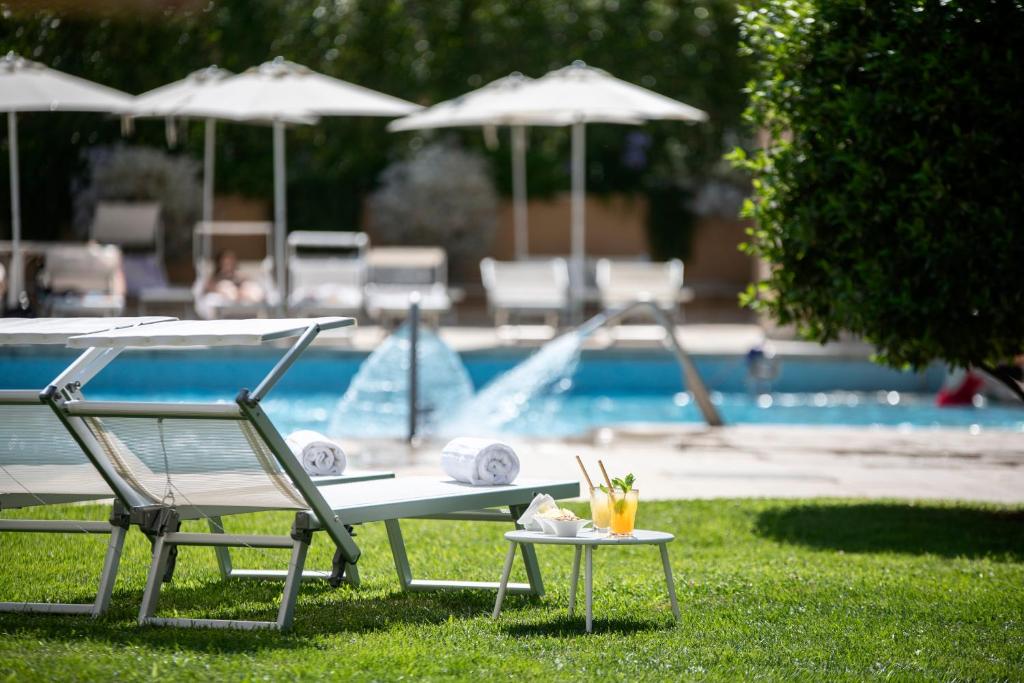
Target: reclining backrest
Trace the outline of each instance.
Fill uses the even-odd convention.
[[[481,260],[481,277],[490,298],[499,301],[506,298],[524,298],[524,293],[531,297],[540,296],[547,300],[552,299],[567,300],[569,279],[567,265],[564,259],[559,258],[530,261],[498,261],[488,258]]]
[[[52,381],[59,382],[52,377],[34,377],[34,371],[26,370],[23,378],[17,379],[8,375],[3,378],[6,388],[0,391],[0,509],[61,502],[70,502],[110,497],[114,493],[52,408],[40,399],[41,389],[20,388],[27,385],[45,386]],[[0,346],[64,346],[70,336],[111,329],[150,324],[171,319],[166,317],[129,318],[0,318]],[[104,360],[85,352],[64,370],[78,369],[78,387],[102,369]],[[11,388],[12,383],[20,387]]]
[[[257,407],[244,409],[241,403],[120,402],[67,400],[60,407],[70,417],[82,420],[98,443],[96,447],[118,475],[148,499],[185,511],[191,507],[200,516],[214,516],[217,509],[304,509],[309,506],[282,469],[282,462],[295,478],[297,463],[268,419],[256,424]],[[116,330],[70,338],[68,346],[99,351],[156,346],[174,348],[259,346],[276,340],[295,339],[293,345],[253,392],[254,399],[244,405],[257,405],[260,396],[272,387],[320,331],[353,324],[349,318],[326,317],[311,319],[267,319],[167,322],[139,328]]]
[[[215,416],[203,411],[212,406],[181,406],[181,415],[145,416],[145,408],[139,408],[132,414],[116,414],[121,411],[131,413],[130,405],[105,402],[74,401],[66,404],[69,414],[82,418],[102,448],[103,453],[118,474],[138,492],[154,502],[201,510],[222,507],[263,509],[302,509],[308,506],[281,470],[266,443],[235,406],[212,404],[220,413]]]
[[[160,219],[161,205],[157,202],[146,202],[102,201],[97,203],[91,229],[91,239],[102,244],[114,244],[126,249],[145,250],[162,254],[161,217]]]
[[[322,285],[342,285],[358,288],[362,287],[365,275],[365,265],[361,259],[317,256],[311,257],[292,258],[289,262],[289,286],[292,291],[315,288]]]
[[[676,259],[665,262],[636,262],[601,259],[597,265],[597,283],[601,294],[602,302],[605,306],[627,303],[643,296],[647,296],[661,306],[666,307],[674,306],[678,302],[679,292],[683,285],[683,263]]]
[[[112,245],[84,244],[55,245],[46,250],[43,277],[49,288],[55,292],[100,293],[112,293],[116,285],[116,277],[121,269],[122,260],[120,248]]]
[[[40,401],[37,392],[21,391],[0,391],[0,509],[109,497],[113,495],[110,489],[52,410]]]

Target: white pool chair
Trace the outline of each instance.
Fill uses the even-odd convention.
[[[151,201],[99,201],[96,205],[90,231],[90,239],[100,244],[112,244],[121,248],[126,290],[130,296],[138,296],[145,290],[164,289],[169,286],[164,260],[164,242],[160,203]]]
[[[665,312],[674,316],[680,304],[688,299],[688,292],[683,288],[684,274],[684,263],[678,259],[662,262],[623,261],[607,259],[599,259],[596,269],[596,280],[602,307],[606,309],[622,306],[638,300],[650,300]]]
[[[121,251],[116,245],[82,244],[60,244],[46,248],[41,277],[43,284],[49,292],[44,305],[51,316],[118,316],[124,311],[126,290]]]
[[[370,243],[366,233],[335,231],[293,231],[288,236],[289,257],[288,261],[289,281],[288,310],[291,315],[299,316],[320,315],[342,315],[357,316],[362,314],[366,273],[365,253]]]
[[[273,223],[261,221],[209,221],[195,224],[193,239],[193,253],[196,276],[192,289],[196,314],[203,319],[235,319],[267,316],[280,304],[281,298],[274,282],[274,262],[270,256],[272,250]],[[237,271],[241,277],[258,283],[265,294],[259,302],[239,302],[230,300],[217,293],[206,291],[208,283],[216,268],[214,261],[219,248],[217,243],[233,243],[241,245],[253,245],[263,242],[262,248],[256,250],[264,255],[252,259],[240,253],[237,264]]]
[[[367,283],[365,289],[365,307],[370,317],[384,324],[404,319],[408,312],[412,295],[418,297],[421,317],[431,321],[436,325],[452,309],[452,301],[448,288],[446,251],[439,247],[375,247],[367,253]]]
[[[49,392],[51,406],[62,414],[86,448],[132,486],[128,496],[145,501],[130,507],[132,520],[157,540],[138,619],[141,624],[244,628],[290,628],[297,594],[302,578],[323,578],[359,583],[355,565],[361,554],[346,525],[385,521],[399,581],[405,590],[497,588],[497,583],[413,579],[398,519],[410,517],[512,522],[537,493],[544,492],[560,499],[579,495],[576,481],[521,480],[510,486],[472,487],[440,477],[411,477],[322,486],[312,483],[261,406],[261,401],[320,332],[352,325],[351,318],[308,319],[174,322],[155,325],[137,333],[116,331],[73,338],[68,345],[100,353],[140,347],[253,346],[287,338],[296,341],[254,390],[241,389],[234,404],[107,402],[62,399],[56,391]],[[174,548],[181,546],[284,548],[293,552],[285,578],[283,598],[275,621],[158,618],[155,614],[160,587]],[[290,535],[264,536],[222,533],[182,533],[177,530],[181,519],[206,519],[218,526],[223,516],[262,510],[295,510],[296,514]],[[312,533],[325,530],[337,547],[333,572],[302,572]],[[544,590],[535,554],[523,555],[530,583],[517,585],[511,590],[539,594]],[[268,576],[265,571],[235,575]]]
[[[41,388],[0,390],[0,511],[65,503],[75,503],[113,498],[111,488],[55,414],[40,398]],[[48,533],[51,540],[58,534],[107,534],[109,538],[96,596],[92,604],[12,602],[0,602],[0,611],[100,615],[107,609],[116,577],[128,521],[127,510],[115,503],[108,521],[19,519],[0,518],[0,532]],[[140,318],[0,319],[0,346],[64,345],[69,337],[119,327],[148,324],[169,318]],[[69,396],[79,396],[81,388],[93,375],[87,355],[82,353],[66,372],[76,369],[80,385],[65,388]],[[4,546],[0,543],[0,561],[8,562],[3,553]]]
[[[495,326],[507,325],[513,314],[543,316],[549,326],[557,328],[563,313],[567,311],[569,303],[569,274],[566,261],[561,258],[525,261],[497,261],[491,258],[484,258],[480,264],[482,281],[487,294],[488,305],[495,318]]]

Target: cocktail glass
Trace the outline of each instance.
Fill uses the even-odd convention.
[[[632,536],[635,526],[635,522],[638,505],[639,489],[633,489],[626,493],[618,490],[612,492],[612,500],[610,522],[610,531],[612,536]]]
[[[591,516],[595,532],[603,534],[607,533],[610,525],[611,507],[611,500],[608,493],[597,487],[591,487],[590,494]]]

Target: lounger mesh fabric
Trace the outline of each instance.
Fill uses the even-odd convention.
[[[273,455],[250,424],[240,419],[208,419],[153,417],[86,417],[86,422],[117,472],[135,488],[157,502],[198,508],[224,506],[270,509],[305,509],[307,505],[277,465]]]
[[[34,405],[0,405],[0,507],[13,507],[45,503],[48,495],[75,496],[112,495],[111,491],[80,448],[50,408],[42,404]],[[14,504],[15,496],[23,501]]]

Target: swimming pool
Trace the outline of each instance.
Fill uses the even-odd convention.
[[[752,392],[745,359],[739,356],[695,356],[695,361],[727,424],[878,425],[1024,431],[1024,410],[1012,404],[961,408],[936,408],[932,399],[945,374],[938,365],[919,373],[898,372],[861,359],[825,357],[783,358],[769,392]],[[538,398],[506,428],[510,433],[551,436],[582,434],[594,428],[631,423],[701,423],[700,413],[685,392],[675,359],[661,351],[585,351],[571,381],[560,394]],[[92,381],[88,388],[89,398],[115,400],[231,401],[242,386],[252,388],[279,358],[279,352],[213,350],[196,355],[147,350],[127,352]],[[301,428],[326,429],[342,395],[366,356],[355,352],[312,349],[295,365],[263,404],[283,432]],[[65,367],[73,353],[9,348],[0,355],[0,388],[42,387]],[[472,385],[479,388],[525,359],[528,351],[504,350],[461,354]],[[382,432],[379,425],[359,423],[346,428],[347,436],[401,436]],[[395,396],[395,406],[381,405],[382,414],[401,405],[403,397]]]

